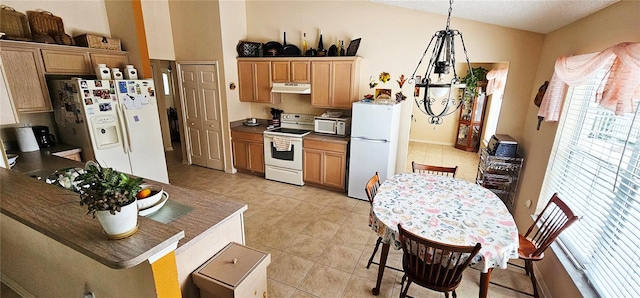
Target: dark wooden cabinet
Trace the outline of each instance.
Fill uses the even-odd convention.
[[[484,119],[484,115],[487,103],[486,87],[487,83],[486,81],[478,82],[477,95],[473,97],[469,100],[463,103],[460,109],[460,114],[457,137],[455,148],[471,152],[477,152],[479,148]]]

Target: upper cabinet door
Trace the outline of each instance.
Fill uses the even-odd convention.
[[[333,97],[332,107],[337,108],[348,109],[352,109],[352,102],[356,100],[355,95],[355,86],[356,86],[354,74],[354,61],[334,61],[332,71],[332,99]]]
[[[90,53],[91,64],[91,68],[94,69],[99,64],[105,64],[109,68],[117,68],[123,71],[128,63],[128,54],[124,53],[104,54]]]
[[[253,102],[255,95],[255,84],[253,66],[254,68],[254,62],[240,61],[238,63],[239,97],[240,101],[249,102]]]
[[[265,103],[272,103],[271,82],[271,62],[267,61],[268,62],[255,62],[255,70],[256,94],[255,101]]]
[[[296,83],[310,83],[310,61],[291,61],[290,65],[291,73],[290,71],[291,82]]]
[[[311,105],[314,107],[331,107],[331,77],[332,61],[313,61],[311,64]]]
[[[2,50],[0,53],[6,72],[7,80],[17,112],[44,112],[52,110],[51,104],[44,76],[44,71],[41,58],[39,54],[39,50],[35,48],[28,48],[14,47],[3,45]]]
[[[275,83],[286,83],[291,82],[290,77],[290,62],[288,61],[273,61],[271,62],[272,72],[272,81]]]
[[[18,118],[6,78],[4,67],[0,58],[0,125],[11,124],[19,123]]]
[[[42,58],[44,62],[46,73],[59,74],[94,74],[93,70],[90,64],[89,54],[85,52],[72,52],[52,50],[48,50],[42,49]]]

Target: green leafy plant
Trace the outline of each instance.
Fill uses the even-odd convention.
[[[141,190],[142,178],[132,178],[111,168],[103,168],[94,163],[88,163],[84,173],[79,176],[74,180],[78,181],[77,188],[81,198],[80,205],[87,205],[88,209],[88,214],[95,216],[95,211],[109,211],[112,215],[120,211],[122,207],[135,202],[137,193]]]
[[[477,89],[478,85],[478,82],[486,80],[486,75],[488,72],[488,70],[482,67],[478,67],[476,68],[472,68],[472,70],[468,72],[466,76],[462,78],[460,82],[466,84],[464,95],[464,100],[469,100],[474,97],[478,95]]]

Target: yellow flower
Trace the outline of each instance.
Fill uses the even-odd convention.
[[[379,81],[383,82],[384,83],[385,83],[390,80],[390,74],[386,72],[382,72],[379,76]]]

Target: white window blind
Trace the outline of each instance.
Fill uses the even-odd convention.
[[[638,112],[639,101],[634,101],[635,112],[620,116],[600,107],[595,101],[596,89],[606,74],[604,71],[588,84],[570,88],[566,97],[563,110],[542,189],[539,208],[543,207],[555,191],[581,219],[561,234],[559,240],[573,257],[596,291],[603,297],[640,297],[640,116]]]

